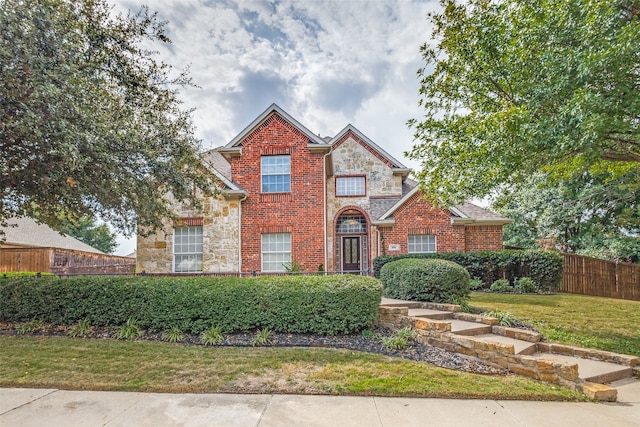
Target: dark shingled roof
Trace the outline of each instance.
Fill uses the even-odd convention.
[[[370,214],[372,219],[377,220],[395,204],[400,200],[400,197],[391,196],[389,197],[370,197]]]
[[[478,220],[505,220],[508,219],[486,208],[481,207],[469,202],[466,202],[460,205],[454,205],[454,207],[467,217],[472,218]]]
[[[211,164],[215,170],[226,178],[230,181],[232,181],[231,170],[231,166],[230,164],[223,155],[219,153],[218,149],[222,147],[219,147],[203,153],[201,155],[203,159]]]

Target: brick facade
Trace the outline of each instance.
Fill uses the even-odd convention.
[[[316,271],[320,265],[325,263],[324,248],[324,153],[311,153],[308,147],[309,137],[286,121],[275,112],[261,125],[240,142],[242,155],[231,159],[231,168],[234,181],[247,191],[249,195],[242,203],[241,235],[242,266],[245,271],[261,271],[261,234],[266,233],[291,233],[293,260],[299,262],[305,271]],[[291,160],[291,191],[287,193],[261,193],[260,157],[268,155],[289,155]]]
[[[503,243],[503,235],[502,226],[498,225],[492,225],[488,226],[465,226],[465,245],[464,250],[469,252],[473,251],[490,250],[498,250],[502,249]]]

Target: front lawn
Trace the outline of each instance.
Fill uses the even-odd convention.
[[[532,295],[485,293],[474,292],[471,298],[471,306],[485,311],[496,310],[511,312],[519,319],[535,326],[549,341],[604,350],[631,355],[640,356],[640,302],[569,294],[543,295]]]
[[[542,400],[584,400],[584,396],[556,386],[513,375],[503,376],[490,376],[473,374],[439,368],[425,363],[354,351],[323,348],[288,348],[266,347],[245,348],[223,347],[206,347],[156,342],[33,336],[0,336],[0,387],[36,387],[74,389],[212,393],[216,392],[332,394],[459,398]]]

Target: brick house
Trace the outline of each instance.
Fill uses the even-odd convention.
[[[188,272],[221,273],[284,271],[284,264],[294,261],[305,271],[366,271],[371,269],[372,259],[379,255],[415,252],[496,250],[502,248],[502,226],[511,221],[492,212],[469,203],[444,209],[431,205],[415,182],[409,178],[410,170],[350,124],[333,138],[316,136],[274,103],[225,146],[211,150],[203,154],[218,182],[221,191],[217,196],[205,198],[201,212],[188,211],[176,205],[177,212],[182,219],[176,223],[166,223],[164,229],[148,237],[137,237],[137,271],[152,273]]]

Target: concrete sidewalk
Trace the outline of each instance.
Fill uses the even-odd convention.
[[[511,427],[515,426],[566,427],[612,426],[621,427],[640,427],[640,381],[626,380],[617,385],[620,400],[616,403],[579,403],[401,398],[280,395],[200,394],[169,394],[114,392],[68,391],[49,389],[0,389],[0,427],[46,426],[50,427],[131,426],[323,426],[340,427],[397,426],[401,427],[428,426]]]

